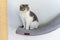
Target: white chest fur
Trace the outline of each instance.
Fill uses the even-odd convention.
[[[23,16],[21,17],[25,19],[30,18],[30,12],[28,10],[27,12],[23,12],[19,15]]]

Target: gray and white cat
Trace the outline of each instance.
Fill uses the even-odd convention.
[[[22,28],[28,30],[36,28],[38,28],[39,24],[39,21],[37,17],[33,12],[29,10],[29,8],[28,4],[21,4],[20,7],[20,15],[22,22],[23,23]]]

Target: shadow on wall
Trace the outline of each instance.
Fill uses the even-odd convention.
[[[25,30],[21,28],[18,27],[18,29],[16,31],[17,34],[21,34],[24,35],[24,33],[30,33],[31,36],[38,35],[40,35],[48,33],[55,30],[56,29],[60,27],[60,26],[56,26],[60,24],[60,14],[58,14],[55,18],[48,23],[43,25],[40,25],[38,29],[30,30]]]

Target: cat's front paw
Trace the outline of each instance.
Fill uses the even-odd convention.
[[[28,30],[30,29],[26,27],[26,30]]]
[[[31,30],[35,28],[30,28],[30,30]]]

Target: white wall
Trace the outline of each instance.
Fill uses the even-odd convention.
[[[11,26],[15,25],[13,26],[18,25],[22,24],[21,23],[18,17],[19,13],[19,8],[20,4],[25,4],[23,3],[29,4],[31,10],[36,13],[39,19],[40,23],[41,24],[45,23],[51,20],[56,14],[60,13],[60,0],[8,0],[8,11],[9,15],[8,13],[9,18],[9,22],[10,26],[13,25]],[[11,23],[12,21],[12,25]]]
[[[13,28],[17,28],[20,24],[21,26],[21,19],[20,21],[18,14],[19,16],[19,8],[20,4],[24,4],[25,3],[29,4],[30,7],[32,11],[36,13],[39,19],[40,23],[41,24],[45,23],[49,21],[53,18],[59,13],[60,13],[60,0],[8,0],[8,22],[9,30],[10,28],[12,32]],[[46,39],[41,38],[44,40]],[[19,39],[20,38],[16,39],[19,40]],[[13,37],[12,40],[14,39]],[[12,26],[12,30],[11,28]],[[39,40],[39,36],[38,39]],[[24,38],[23,40],[25,40]],[[47,15],[47,16],[46,17],[46,15]],[[9,33],[10,35],[10,32]],[[12,35],[13,35],[13,34],[12,33]],[[10,37],[11,39],[11,36]],[[32,40],[32,39],[31,38],[31,40]],[[36,38],[36,40],[37,40],[37,39]]]

